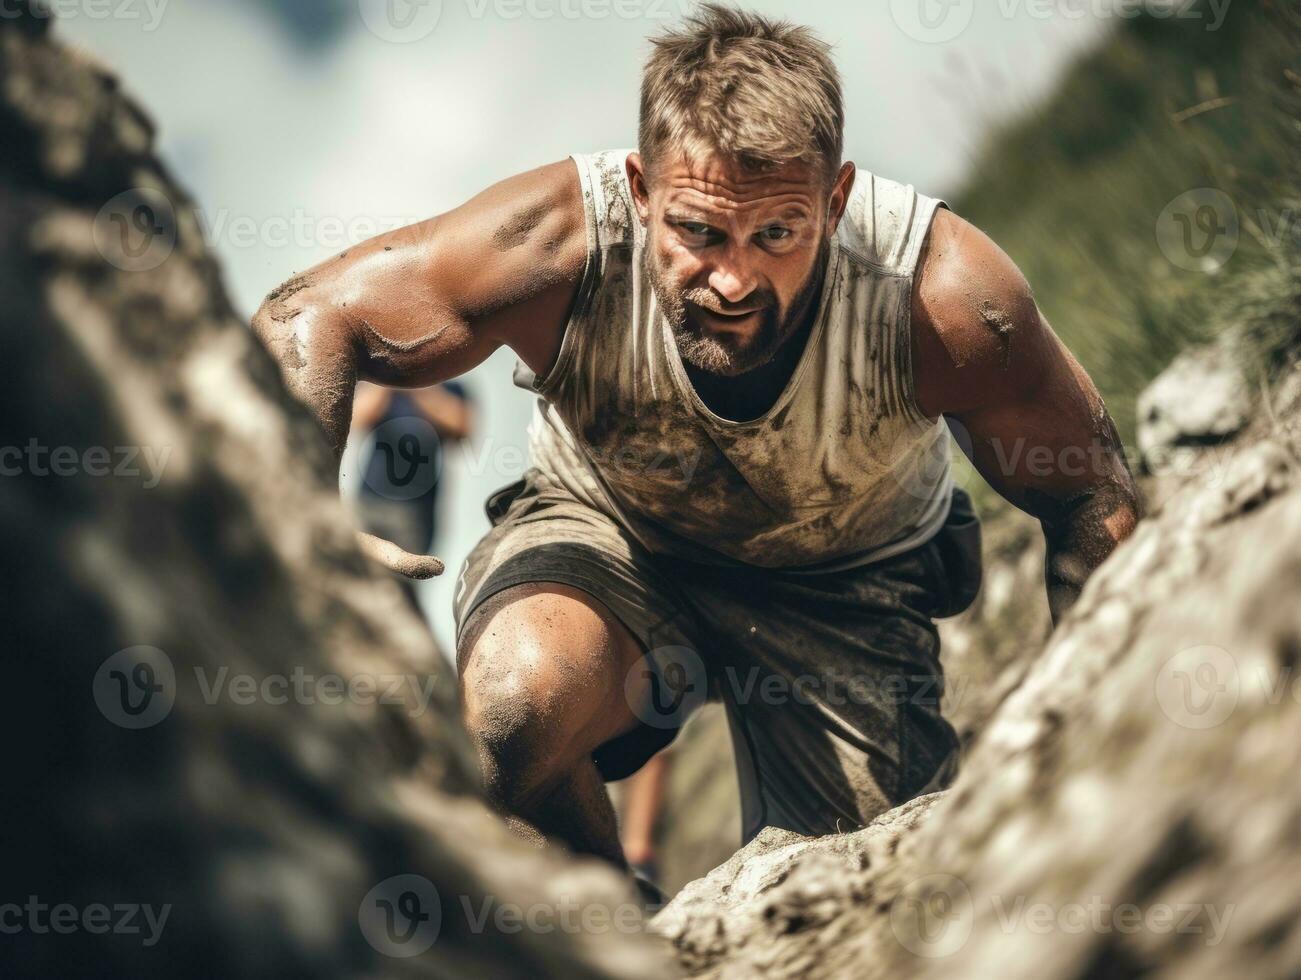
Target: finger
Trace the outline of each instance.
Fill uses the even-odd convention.
[[[434,556],[412,554],[404,550],[394,543],[364,532],[357,532],[358,545],[363,552],[392,571],[409,578],[423,580],[442,574],[445,568],[444,563]]]

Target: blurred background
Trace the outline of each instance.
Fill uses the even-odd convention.
[[[60,33],[114,68],[156,118],[160,153],[198,202],[210,246],[222,262],[236,308],[249,317],[272,287],[360,239],[449,209],[498,179],[567,155],[635,144],[639,76],[648,36],[675,22],[692,5],[680,0],[340,0],[130,0],[136,18],[92,16],[92,5],[64,5]],[[809,24],[835,46],[848,100],[847,155],[861,167],[910,183],[929,195],[954,195],[969,178],[980,147],[993,126],[1043,99],[1075,54],[1093,43],[1117,18],[1096,12],[1044,15],[1034,4],[938,4],[931,22],[885,3],[760,2],[752,8]],[[452,652],[451,597],[461,560],[488,526],[482,504],[490,492],[523,472],[531,397],[510,384],[513,355],[503,350],[464,379],[474,406],[472,435],[445,453],[435,547],[450,571],[420,588],[420,598],[443,652]],[[345,467],[345,493],[356,490],[358,466]]]

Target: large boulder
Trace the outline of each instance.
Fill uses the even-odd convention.
[[[393,976],[663,976],[667,962],[639,926],[627,884],[605,867],[528,848],[481,802],[473,756],[456,720],[455,678],[391,579],[359,553],[336,491],[332,456],[311,416],[287,395],[274,364],[230,307],[189,201],[153,155],[150,123],[107,72],[50,40],[47,19],[11,1],[0,24],[0,361],[6,368],[0,399],[0,553],[4,554],[7,792],[0,959],[7,976]]]
[[[711,876],[687,887],[655,920],[692,976],[901,977],[1182,976],[1292,977],[1301,958],[1301,847],[1301,784],[1296,777],[1296,746],[1301,733],[1301,427],[1293,381],[1282,382],[1275,403],[1263,410],[1272,417],[1166,500],[1091,579],[1081,599],[975,738],[956,783],[947,792],[886,814],[859,834],[804,840],[759,838]]]

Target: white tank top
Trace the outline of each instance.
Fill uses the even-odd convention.
[[[520,362],[514,383],[539,395],[530,429],[531,462],[585,503],[611,517],[651,551],[722,565],[738,563],[800,571],[830,571],[886,558],[925,542],[946,521],[951,497],[948,436],[943,421],[924,416],[915,405],[912,382],[910,317],[913,280],[922,244],[939,201],[919,195],[911,188],[860,171],[832,248],[814,325],[796,368],[776,402],[758,419],[737,422],[718,417],[695,394],[643,267],[645,232],[634,213],[624,165],[628,149],[573,156],[582,182],[588,250],[587,266],[557,359],[541,380]]]

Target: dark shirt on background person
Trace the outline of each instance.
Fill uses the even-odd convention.
[[[360,483],[356,504],[359,521],[367,532],[392,541],[413,554],[430,554],[437,531],[437,504],[444,460],[444,445],[468,437],[472,418],[472,403],[462,383],[451,381],[430,388],[409,390],[391,389],[369,384],[359,384],[355,399],[352,426],[354,437],[360,441]],[[415,601],[414,582],[402,580],[410,598]]]

